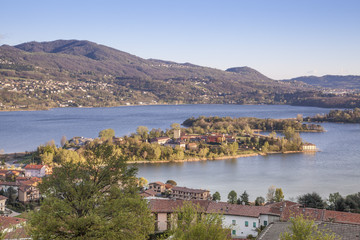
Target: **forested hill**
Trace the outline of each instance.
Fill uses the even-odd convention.
[[[286,81],[295,82],[293,81],[301,82],[317,87],[337,89],[353,89],[360,90],[360,76],[349,75],[345,76],[333,75],[326,75],[321,77],[311,76],[306,76],[295,78]]]
[[[13,46],[4,45],[0,47],[0,110],[35,109],[44,109],[52,107],[83,106],[114,106],[127,104],[152,104],[211,103],[256,104],[299,104],[312,105],[314,98],[317,105],[327,105],[330,101],[324,100],[329,97],[307,85],[300,86],[291,82],[275,81],[248,67],[232,68],[226,71],[185,63],[181,64],[175,62],[141,58],[112,48],[87,41],[71,40],[57,40],[50,42],[31,42]],[[357,100],[350,99],[335,100],[337,107],[353,107],[348,104],[360,104]]]

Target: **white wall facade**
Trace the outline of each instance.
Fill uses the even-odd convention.
[[[236,216],[234,215],[225,215],[224,213],[223,218],[224,216],[223,226],[226,227],[230,227],[231,231],[231,235],[233,238],[238,237],[243,237],[243,238],[251,234],[254,236],[257,236],[256,228],[259,227],[259,218],[255,217]],[[247,225],[246,227],[246,223],[247,221]]]
[[[45,176],[45,166],[44,166],[40,169],[25,169],[25,176],[28,177],[40,177],[40,178]]]
[[[227,215],[224,214],[223,217],[224,217],[223,226],[226,227],[230,227],[231,231],[231,234],[232,238],[246,238],[246,236],[250,235],[257,236],[258,234],[256,230],[256,228],[260,227],[260,225],[264,225],[264,220],[267,225],[271,223],[271,222],[278,221],[280,220],[279,216],[268,215],[266,214],[261,214],[260,217],[249,217],[245,216]]]

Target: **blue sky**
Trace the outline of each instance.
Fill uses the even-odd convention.
[[[277,0],[221,0],[217,1],[205,0],[173,0],[143,1],[131,0],[127,1],[65,0],[45,0],[41,1],[17,0],[2,0],[0,7],[0,44],[14,45],[30,41],[50,41],[58,39],[72,39],[87,40],[106,45],[141,57],[192,63],[225,70],[226,68],[240,66],[249,66],[274,79],[282,79],[306,75],[315,75],[319,76],[327,74],[350,75],[360,75],[360,0]]]

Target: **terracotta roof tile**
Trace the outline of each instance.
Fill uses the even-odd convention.
[[[182,207],[185,200],[180,200],[162,199],[153,199],[149,200],[149,205],[151,212],[162,213],[170,213],[176,211],[177,209]],[[204,210],[205,212],[207,208],[210,202],[211,201],[203,200],[194,200],[190,202],[200,206],[200,208]]]
[[[219,213],[227,215],[243,216],[254,217],[258,217],[262,214],[275,215],[279,216],[280,214],[272,212],[270,207],[262,206],[252,206],[244,205],[232,204],[224,202],[210,202],[208,210],[207,208],[207,212],[212,213]]]
[[[200,193],[200,194],[205,192],[209,192],[209,190],[197,189],[193,189],[185,187],[181,187],[175,186],[171,188],[173,189],[171,190],[176,191],[188,192],[193,193]]]
[[[34,169],[39,170],[45,166],[43,165],[31,165],[29,164],[25,166],[25,169]]]
[[[0,228],[4,229],[9,227],[13,225],[20,224],[18,223],[26,222],[26,219],[19,218],[13,217],[8,217],[0,216],[0,226],[1,226]]]
[[[151,185],[149,184],[158,185],[164,186],[165,184],[162,182],[158,181],[154,182],[148,184]]]

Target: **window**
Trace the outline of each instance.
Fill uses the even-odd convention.
[[[232,235],[236,235],[236,230],[232,230]]]
[[[264,226],[267,226],[268,222],[264,220]]]
[[[256,228],[256,222],[253,222],[253,227]]]
[[[232,225],[236,225],[236,220],[232,220]]]
[[[248,225],[248,221],[245,221],[245,227],[248,227],[249,223]]]

